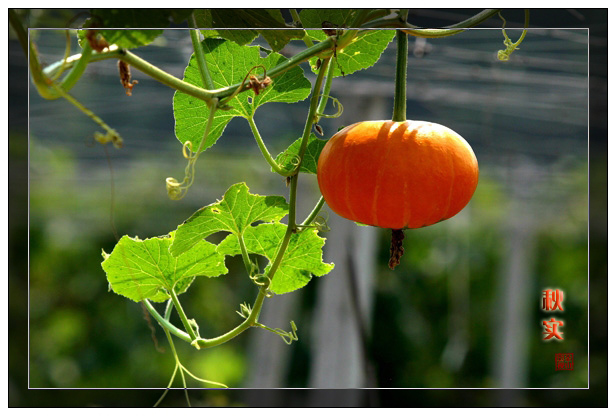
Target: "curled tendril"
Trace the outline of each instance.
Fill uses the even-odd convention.
[[[316,217],[309,223],[308,224],[299,226],[301,231],[307,228],[316,228],[318,231],[323,232],[327,232],[331,230],[327,223],[327,218],[321,215],[320,215]]]
[[[317,216],[313,221],[312,223],[316,228],[318,231],[323,232],[328,232],[332,229],[328,226],[327,221],[326,217],[321,216]]]
[[[179,200],[183,198],[192,184],[194,180],[195,168],[195,164],[199,154],[192,152],[192,142],[187,141],[183,144],[182,151],[183,157],[189,161],[185,169],[185,176],[182,182],[180,182],[176,179],[172,177],[166,178],[166,188],[169,198],[173,200]]]
[[[171,177],[166,178],[166,187],[169,198],[173,200],[178,200],[183,198],[186,194],[188,190],[192,185],[194,181],[196,162],[209,134],[217,107],[218,99],[214,98],[209,108],[210,113],[208,117],[207,125],[197,151],[193,153],[193,145],[191,141],[184,142],[182,149],[182,154],[184,158],[188,160],[183,181],[179,182],[175,178]]]
[[[497,56],[500,61],[507,61],[510,59],[510,55],[516,50],[523,40],[527,32],[529,17],[529,12],[527,8],[525,11],[525,26],[521,36],[520,37],[517,42],[513,43],[506,33],[505,29],[506,21],[499,11],[498,16],[503,20],[502,32],[505,38],[503,42],[506,47],[506,49],[498,51]]]
[[[294,341],[298,341],[298,337],[296,332],[297,328],[294,321],[290,321],[291,331],[286,331],[279,328],[271,328],[257,322],[257,326],[279,335],[288,346]]]
[[[337,110],[335,114],[330,115],[323,113],[318,113],[314,116],[318,119],[322,117],[327,118],[336,118],[340,116],[343,112],[343,106],[340,101],[336,98],[329,95],[325,95],[321,94],[320,97],[323,97],[328,100],[331,99]]]
[[[291,165],[291,169],[286,169],[292,172],[296,170],[296,169],[299,165],[301,161],[298,155],[290,154],[291,153],[286,153],[281,157],[279,165],[285,168],[285,170],[288,165]]]
[[[250,278],[257,286],[263,287],[266,291],[268,289],[271,284],[271,280],[267,275],[263,274],[257,274],[250,276]]]
[[[273,297],[274,293],[268,289],[271,285],[271,278],[269,277],[265,274],[254,274],[256,275],[251,275],[250,278],[253,282],[263,290],[266,297],[269,298]]]

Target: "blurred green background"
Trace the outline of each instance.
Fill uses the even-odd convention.
[[[604,248],[608,234],[600,224],[593,229],[592,215],[603,215],[604,194],[589,194],[589,179],[603,191],[606,169],[602,154],[591,151],[606,138],[588,126],[589,87],[600,90],[605,74],[588,78],[588,48],[603,46],[601,37],[589,37],[586,29],[533,29],[507,64],[494,59],[503,37],[499,19],[492,19],[480,29],[433,41],[410,38],[407,116],[448,125],[463,135],[475,150],[481,168],[480,184],[469,206],[453,219],[424,229],[407,231],[402,264],[393,272],[387,268],[390,235],[384,230],[354,226],[328,210],[330,230],[324,261],[337,263],[334,274],[313,280],[305,289],[267,301],[263,313],[285,330],[293,319],[298,326],[299,340],[288,347],[275,335],[254,329],[217,348],[198,352],[177,340],[181,360],[194,374],[235,387],[400,388],[588,388],[605,383],[603,350],[594,348],[589,371],[588,343],[607,340],[606,332],[588,330],[589,311],[603,317],[606,293],[599,293],[608,266]],[[245,180],[253,193],[288,195],[284,183],[267,169],[246,122],[234,118],[217,144],[199,159],[196,181],[183,201],[169,201],[163,184],[167,176],[181,177],[185,163],[173,131],[172,90],[134,71],[139,82],[130,98],[124,94],[114,62],[92,63],[72,93],[125,137],[124,149],[102,148],[90,139],[98,127],[64,100],[48,102],[29,89],[29,131],[10,130],[11,171],[24,170],[11,185],[10,202],[29,197],[29,208],[11,209],[10,336],[29,342],[10,345],[10,403],[15,406],[152,405],[161,391],[102,393],[92,389],[66,394],[26,388],[158,388],[167,385],[174,363],[161,328],[152,333],[140,305],[109,292],[101,266],[101,248],[110,253],[116,241],[113,232],[146,238],[167,233],[201,207],[217,200],[231,184]],[[406,400],[387,390],[345,390],[330,397],[328,390],[206,391],[191,391],[192,404],[211,406],[258,405],[428,405],[442,397],[456,397],[457,391],[431,391],[419,396],[407,389]],[[239,324],[238,306],[256,295],[239,258],[226,261],[231,273],[223,278],[197,280],[182,304],[199,323],[203,336],[216,336]],[[326,137],[342,126],[362,119],[391,117],[395,52],[393,43],[374,67],[334,81],[332,92],[346,108],[342,118],[323,122]],[[256,121],[272,153],[277,154],[301,134],[307,102],[295,104],[269,104],[258,111]],[[136,51],[138,55],[180,78],[190,54],[190,38],[185,30],[168,30],[154,44]],[[451,405],[541,406],[543,398],[531,390],[477,390]],[[599,405],[603,399],[602,388],[589,395],[587,390],[552,390],[545,392],[553,405]],[[43,61],[49,64],[63,57],[65,39],[59,30],[33,32]],[[9,70],[20,74],[18,90],[11,90],[11,107],[27,99],[26,68],[18,43],[11,41]],[[434,27],[460,20],[471,11],[418,10],[411,18]],[[29,11],[30,27],[60,27],[79,11]],[[319,195],[315,176],[300,177],[300,216],[307,214]],[[565,291],[564,312],[548,313],[541,310],[541,290],[554,287]],[[563,342],[542,342],[542,321],[553,316],[565,322]],[[575,353],[575,371],[554,371],[554,353]],[[590,11],[580,11],[585,21],[559,10],[569,21],[557,27],[581,27],[601,17]],[[163,406],[184,406],[182,394],[174,390]],[[505,13],[511,26],[520,27],[521,11]],[[546,11],[530,12],[535,27],[556,27],[540,23]],[[283,53],[293,54],[302,49],[302,42],[289,45]],[[28,264],[28,275],[17,275],[16,266]],[[520,32],[511,29],[508,35],[515,41]],[[205,387],[191,379],[189,387]],[[13,126],[23,120],[10,116]],[[331,362],[345,362],[339,370]]]

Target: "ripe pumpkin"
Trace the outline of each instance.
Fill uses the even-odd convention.
[[[361,223],[396,230],[428,226],[454,216],[466,206],[475,191],[478,181],[478,163],[473,151],[465,139],[449,128],[435,123],[420,121],[397,122],[384,120],[359,122],[342,129],[329,140],[323,149],[318,160],[317,174],[320,190],[330,208],[342,217]]]

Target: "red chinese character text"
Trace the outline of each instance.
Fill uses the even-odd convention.
[[[558,310],[563,311],[562,303],[564,298],[564,294],[563,291],[558,289],[554,290],[550,289],[545,289],[547,290],[543,290],[542,307],[543,310],[550,311]]]
[[[561,340],[563,340],[563,334],[558,331],[558,326],[564,326],[564,321],[556,321],[554,317],[549,321],[543,321],[545,331],[542,333],[547,336],[542,339],[547,340],[554,338]]]

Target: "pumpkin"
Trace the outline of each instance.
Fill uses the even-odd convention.
[[[383,120],[358,122],[339,131],[325,145],[318,160],[317,173],[318,183],[322,194],[329,207],[340,216],[363,224],[396,230],[425,227],[452,217],[464,208],[470,200],[478,183],[478,164],[472,148],[461,136],[452,130],[436,123],[409,120],[401,122]]]

